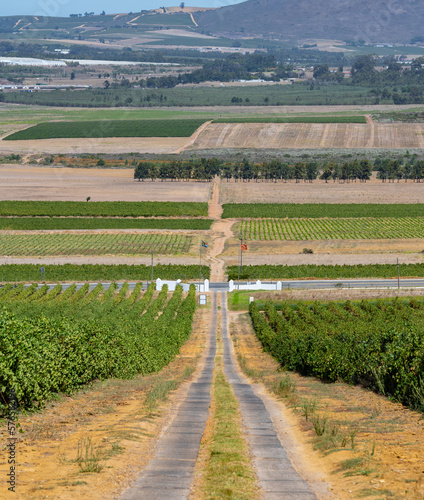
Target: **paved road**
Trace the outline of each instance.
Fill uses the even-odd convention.
[[[300,280],[282,281],[282,289],[321,289],[344,288],[398,288],[398,283],[397,279],[341,279],[337,280]],[[401,279],[399,283],[400,288],[424,288],[424,278],[419,278],[415,279]],[[227,292],[229,288],[228,282],[218,282],[216,283],[210,283],[210,292]],[[129,282],[129,289],[133,290],[138,282]],[[238,284],[245,285],[249,282],[235,282],[236,289]],[[77,289],[81,288],[85,282],[77,283]],[[90,290],[95,287],[98,283],[90,283]],[[103,283],[105,290],[109,287],[111,283]],[[123,282],[117,283],[118,289],[122,288]],[[53,288],[57,284],[52,282],[48,287]],[[63,284],[63,289],[68,288],[71,284]],[[147,288],[147,282],[144,282],[144,287]],[[275,282],[263,282],[266,283],[277,283]],[[43,286],[40,283],[39,287]]]
[[[346,288],[398,288],[398,283],[397,279],[350,279],[328,280],[320,280],[301,280],[281,281],[283,289],[317,289]],[[424,287],[424,279],[419,278],[417,279],[401,279],[399,283],[401,288],[420,288]],[[228,290],[228,283],[221,282],[223,283],[210,283],[210,289],[215,291]],[[236,289],[238,284],[245,285],[249,282],[234,282]],[[263,282],[266,283],[276,283],[275,281],[273,282]],[[253,280],[251,283],[254,284]]]

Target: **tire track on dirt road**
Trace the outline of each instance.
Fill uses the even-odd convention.
[[[365,116],[367,124],[370,126],[369,137],[369,139],[366,147],[369,148],[375,147],[375,123],[371,115],[367,114]]]
[[[200,376],[189,387],[186,398],[178,409],[174,418],[158,442],[156,454],[133,485],[123,493],[120,500],[186,500],[190,495],[194,479],[194,472],[200,449],[200,444],[205,430],[210,408],[212,383],[215,366],[217,332],[218,326],[218,295],[216,291],[212,296],[212,304],[207,352]],[[283,498],[287,500],[316,500],[317,497],[307,482],[297,473],[279,439],[269,412],[261,396],[256,395],[250,383],[240,374],[228,332],[227,305],[227,295],[222,292],[220,301],[222,318],[221,331],[224,349],[223,356],[224,373],[239,402],[245,435],[249,443],[264,500],[275,500]]]
[[[166,431],[158,441],[156,454],[134,484],[121,495],[121,500],[179,500],[188,498],[194,477],[194,471],[203,435],[206,427],[211,399],[211,389],[216,353],[217,312],[216,293],[213,297],[213,309],[214,313],[211,317],[208,338],[208,349],[200,376],[190,384],[186,397]]]
[[[293,466],[284,447],[280,441],[270,414],[261,395],[255,393],[251,384],[241,373],[235,358],[232,342],[228,333],[227,302],[226,294],[222,294],[221,305],[222,323],[221,332],[224,350],[223,358],[225,375],[232,388],[239,403],[246,436],[252,455],[259,482],[265,500],[317,500],[317,496],[306,481],[300,476]]]

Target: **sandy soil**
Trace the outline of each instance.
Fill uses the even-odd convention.
[[[299,260],[303,262],[316,262],[326,260],[328,264],[333,264],[333,257],[343,258],[350,256],[359,263],[374,259],[376,255],[389,254],[386,258],[394,260],[398,253],[402,259],[415,253],[413,258],[418,260],[424,247],[424,239],[410,239],[400,240],[380,239],[378,240],[331,240],[309,241],[247,241],[248,250],[243,253],[243,257],[248,263],[250,256],[252,260],[263,259],[268,259],[269,264],[286,259]],[[227,241],[224,257],[236,257],[239,251],[238,240],[234,238]],[[312,249],[314,254],[302,254],[304,248]]]
[[[328,182],[316,180],[312,183],[278,182],[279,183],[257,182],[244,183],[236,182],[223,182],[221,190],[221,203],[228,203],[350,203],[424,203],[424,192],[422,183],[406,182],[385,183],[375,178],[365,183],[355,182],[348,183]]]
[[[209,205],[209,217],[215,220],[211,228],[211,246],[208,252],[207,261],[211,267],[211,276],[210,280],[213,282],[225,281],[225,262],[220,256],[224,250],[227,240],[232,237],[233,234],[231,229],[233,224],[232,221],[221,219],[222,211],[222,205],[219,203],[221,180],[215,177],[212,190],[212,196]]]
[[[279,399],[265,389],[264,382],[268,388],[273,381],[281,379],[280,368],[277,362],[265,353],[253,333],[247,314],[230,312],[231,332],[234,336],[236,352],[243,356],[249,369],[261,374],[255,387],[259,387],[272,398],[279,410],[282,436],[283,441],[288,444],[287,451],[294,464],[308,480],[314,474],[324,475],[331,484],[332,495],[318,493],[318,497],[327,499],[332,496],[341,500],[349,500],[360,497],[373,498],[403,498],[420,499],[424,497],[424,488],[422,443],[424,439],[424,429],[422,416],[384,398],[359,387],[352,387],[342,383],[324,384],[315,379],[289,374],[295,385],[295,393],[287,399]],[[310,421],[306,422],[300,411],[292,408],[299,408],[301,398],[315,399],[320,409],[319,413],[326,416],[330,426],[339,426],[340,432],[356,432],[353,450],[350,442],[343,448],[319,451],[319,443]],[[342,466],[344,460],[363,460],[362,470],[356,471]]]
[[[188,142],[189,138],[106,138],[96,139],[86,138],[80,139],[54,139],[32,140],[4,141],[0,141],[0,154],[21,153],[74,154],[81,154],[85,153],[92,154],[105,153],[115,154],[132,152],[157,154],[166,153],[170,153],[182,147]]]
[[[230,148],[252,149],[261,148],[271,149],[275,148],[296,149],[339,148],[384,148],[388,149],[401,148],[424,148],[424,124],[399,123],[387,124],[346,124],[270,123],[247,123],[237,124],[213,123],[207,127],[189,149],[207,149]]]
[[[150,181],[140,182],[133,180],[133,169],[84,169],[40,167],[9,165],[0,165],[0,175],[1,183],[0,200],[47,200],[84,201],[88,195],[92,201],[174,201],[207,202],[211,183],[187,182],[170,182]]]

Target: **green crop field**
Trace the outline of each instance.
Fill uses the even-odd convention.
[[[90,202],[56,201],[0,201],[0,216],[30,216],[35,217],[39,216],[60,217],[72,216],[75,217],[112,217],[195,217],[208,215],[208,203],[184,202]]]
[[[74,122],[59,122],[41,123],[29,128],[13,133],[2,140],[31,140],[61,138],[93,138],[116,137],[190,137],[204,122],[204,120],[194,119],[187,119],[163,120],[160,119],[156,120],[109,120]]]
[[[170,254],[189,254],[193,237],[182,234],[70,234],[53,233],[55,234],[0,234],[0,255],[5,256],[88,255],[134,255],[154,253],[163,255]]]
[[[36,124],[51,121],[90,121],[113,120],[113,121],[130,120],[136,121],[141,120],[154,120],[159,119],[163,120],[176,119],[201,119],[208,120],[214,117],[219,117],[219,113],[209,112],[201,112],[194,110],[179,111],[165,108],[159,109],[125,109],[113,108],[109,109],[87,108],[62,108],[46,106],[41,107],[8,105],[0,107],[0,124]]]
[[[397,268],[396,264],[375,264],[363,265],[298,265],[294,266],[280,265],[247,265],[243,266],[243,271],[239,278],[243,280],[283,280],[316,278],[321,279],[345,279],[368,278],[393,278],[397,277]],[[424,264],[400,264],[399,269],[400,274],[403,278],[424,277]],[[239,276],[239,266],[227,266],[228,279],[238,280]]]
[[[152,229],[185,230],[209,230],[213,221],[209,219],[141,219],[97,218],[75,218],[69,217],[65,218],[27,217],[11,218],[13,217],[0,217],[0,230],[83,230],[106,229]]]
[[[223,204],[223,218],[326,218],[357,218],[398,217],[402,218],[407,217],[424,217],[424,204],[329,204]]]
[[[308,116],[286,117],[277,116],[273,117],[257,117],[235,118],[225,118],[215,119],[212,123],[319,123],[317,124],[326,123],[349,123],[366,124],[366,118],[363,116],[342,116]]]
[[[424,217],[388,217],[370,218],[360,217],[345,219],[340,218],[334,219],[258,219],[244,220],[240,225],[240,230],[247,239],[253,241],[300,241],[327,240],[378,239],[411,239],[424,237]]]
[[[188,13],[178,12],[179,13],[167,14],[160,14],[158,13],[138,16],[134,15],[136,19],[131,21],[132,23],[137,25],[160,26],[173,26],[177,27],[188,26],[195,27],[191,17]]]
[[[95,379],[118,378],[131,378],[139,373],[144,374],[156,372],[171,361],[191,334],[193,316],[196,306],[195,290],[193,286],[186,297],[179,286],[168,301],[167,286],[154,299],[154,286],[143,295],[139,284],[131,293],[127,283],[119,290],[114,283],[105,291],[102,285],[97,285],[91,292],[87,283],[77,291],[75,284],[66,290],[59,284],[52,291],[47,285],[37,290],[35,286],[24,289],[22,285],[15,288],[0,289],[0,303],[2,310],[0,317],[0,384],[2,395],[7,395],[14,387],[20,407],[39,407],[55,393],[69,394]],[[8,405],[4,397],[0,404],[0,414]]]
[[[150,265],[102,265],[82,264],[80,265],[68,264],[62,265],[43,265],[44,269],[44,279],[50,282],[83,281],[91,282],[102,281],[148,281],[152,279],[152,269]],[[4,283],[9,282],[35,282],[39,281],[41,277],[40,270],[40,265],[30,264],[5,264],[0,266],[0,282]],[[187,280],[199,280],[199,265],[162,265],[158,264],[153,266],[153,280],[160,278],[166,280],[174,280],[178,279]],[[210,268],[207,266],[202,266],[201,273],[202,277],[206,279],[210,277]]]
[[[302,84],[288,85],[277,85],[272,86],[222,87],[211,88],[205,87],[195,88],[191,87],[154,89],[95,89],[64,92],[60,91],[55,91],[32,93],[10,92],[4,93],[5,103],[35,104],[44,106],[89,107],[117,107],[186,106],[234,106],[234,97],[243,99],[241,106],[274,106],[293,105],[298,106],[315,105],[360,105],[373,104],[375,100],[375,95],[372,87],[346,86],[321,86],[310,91],[310,86]],[[379,104],[393,104],[393,99],[382,100]]]
[[[413,409],[424,411],[424,380],[422,376],[424,369],[424,301],[420,299],[401,300],[397,298],[389,301],[370,301],[364,300],[359,303],[346,302],[342,303],[330,302],[325,304],[316,302],[310,306],[301,303],[292,306],[288,301],[277,304],[268,301],[265,305],[265,314],[261,313],[255,301],[249,305],[249,310],[256,333],[264,348],[286,369],[296,371],[305,376],[314,376],[328,382],[345,381],[350,384],[361,384],[385,395],[395,399]]]

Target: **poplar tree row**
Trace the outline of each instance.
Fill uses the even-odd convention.
[[[255,163],[249,161],[245,158],[240,162],[224,162],[215,158],[210,159],[203,158],[194,160],[183,161],[177,160],[159,163],[151,162],[139,162],[134,171],[134,178],[139,180],[184,181],[190,180],[203,181],[211,181],[215,176],[219,176],[227,181],[243,182],[258,181],[264,182],[290,181],[311,183],[318,178],[327,182],[352,182],[356,181],[365,182],[371,178],[373,170],[377,172],[377,178],[385,182],[391,182],[410,179],[416,182],[421,182],[424,178],[424,160],[411,159],[405,162],[404,159],[391,160],[378,158],[372,163],[367,159],[341,163],[331,162],[321,163],[313,161],[307,162],[286,163],[280,160],[273,160],[269,162]]]

